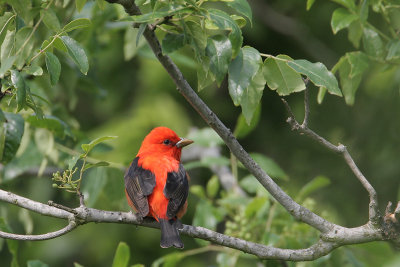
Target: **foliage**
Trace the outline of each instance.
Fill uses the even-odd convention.
[[[153,58],[142,37],[146,25],[153,27],[165,54],[170,55],[186,72],[197,74],[197,91],[222,111],[234,127],[234,136],[247,143],[263,125],[271,122],[261,118],[272,109],[266,105],[263,96],[295,96],[306,88],[304,80],[308,80],[319,90],[317,101],[322,104],[326,93],[344,97],[345,104],[354,105],[358,88],[369,73],[387,74],[397,87],[400,52],[399,29],[400,8],[397,1],[333,0],[335,6],[330,22],[332,32],[339,37],[346,30],[347,37],[356,50],[346,50],[331,69],[316,60],[294,59],[295,55],[272,55],[265,49],[246,41],[246,32],[257,30],[250,5],[245,0],[221,1],[136,1],[143,14],[128,17],[122,7],[98,1],[25,0],[13,1],[0,1],[0,138],[1,186],[13,189],[20,188],[18,177],[33,176],[25,173],[35,168],[35,176],[50,176],[45,172],[50,169],[54,181],[35,179],[39,185],[19,190],[45,201],[52,198],[75,206],[77,198],[63,192],[83,193],[88,206],[127,210],[121,181],[123,167],[133,157],[143,135],[152,127],[162,123],[182,132],[195,122],[175,98],[167,77],[153,65]],[[296,221],[268,194],[236,159],[224,151],[222,140],[209,127],[192,132],[190,137],[202,148],[217,148],[223,155],[203,157],[184,165],[197,176],[211,177],[191,186],[191,209],[186,223],[206,227],[232,236],[279,247],[302,248],[311,245],[318,237],[318,232]],[[101,259],[113,266],[128,266],[130,262],[153,262],[154,266],[173,266],[206,253],[214,253],[215,260],[211,265],[228,266],[253,264],[259,260],[228,249],[219,249],[204,241],[191,242],[187,251],[164,254],[158,252],[149,260],[135,252],[139,248],[113,239],[113,244],[103,244]],[[267,147],[268,157],[257,148],[251,155],[260,166],[300,203],[313,211],[318,211],[325,217],[342,218],[318,202],[318,194],[333,182],[317,167],[313,180],[307,179],[300,184],[287,169],[291,163],[281,163],[289,158],[282,148]],[[14,210],[0,209],[0,229],[9,232],[20,230],[31,234],[33,226],[46,232],[49,224],[28,214],[15,214]],[[370,264],[361,255],[376,248],[345,248],[317,261],[313,265]],[[40,260],[30,260],[33,255],[21,256],[20,242],[0,239],[0,249],[4,252],[7,243],[11,265],[48,266]],[[228,167],[246,194],[242,195],[224,189],[214,171],[215,167]],[[141,251],[152,250],[158,241],[146,229],[140,229],[146,241]],[[218,100],[222,88],[234,106],[241,106],[241,113],[237,114],[232,106]],[[306,8],[311,16],[322,1],[307,0]],[[65,240],[65,247],[80,256],[76,240]],[[121,134],[130,138],[115,140],[115,151],[106,141]],[[90,254],[74,266],[100,265],[89,260]],[[114,239],[133,238],[125,234],[134,230],[124,228]],[[105,241],[92,234],[79,237],[93,240],[96,245]],[[381,254],[395,262],[386,246]],[[65,258],[52,260],[58,264],[63,260],[71,264],[67,252]],[[301,153],[292,165],[303,165]],[[273,145],[272,139],[262,137],[263,142]],[[133,90],[132,84],[146,90]],[[196,79],[189,74],[192,85]],[[251,147],[261,147],[259,141]],[[331,136],[340,135],[340,129]],[[103,128],[95,128],[104,122]],[[133,21],[138,28],[131,27]]]

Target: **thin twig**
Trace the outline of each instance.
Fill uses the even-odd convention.
[[[305,110],[304,119],[302,125],[304,127],[308,127],[309,116],[310,112],[309,101],[309,91],[308,84],[309,80],[308,78],[304,80],[304,82],[306,87],[304,93],[304,104]]]
[[[285,99],[282,100],[289,114],[287,121],[291,126],[292,130],[295,130],[315,140],[330,150],[337,153],[342,155],[345,161],[352,171],[353,173],[368,193],[370,198],[369,207],[369,221],[373,223],[374,225],[378,225],[380,216],[379,213],[377,195],[375,190],[362,173],[356,164],[345,146],[340,143],[337,147],[316,133],[303,124],[301,126],[296,119],[289,105]]]
[[[78,226],[75,221],[71,220],[67,226],[57,231],[51,232],[45,234],[35,235],[26,235],[18,234],[8,233],[1,231],[0,232],[0,236],[1,238],[17,240],[28,241],[39,241],[53,239],[60,236],[64,235],[75,229]]]

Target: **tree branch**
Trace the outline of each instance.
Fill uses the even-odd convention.
[[[342,155],[345,161],[361,184],[365,188],[369,195],[370,200],[369,205],[369,221],[377,226],[380,222],[380,217],[378,205],[377,194],[375,190],[362,173],[357,166],[351,156],[347,149],[344,145],[340,144],[337,147],[307,127],[307,123],[299,124],[294,115],[289,105],[286,100],[282,98],[282,102],[283,102],[289,114],[287,121],[291,126],[292,130],[295,130],[315,140],[330,150],[337,153]],[[307,101],[305,101],[307,107]],[[308,109],[306,106],[306,110]]]
[[[0,236],[1,238],[18,240],[25,241],[38,241],[52,239],[63,235],[71,231],[77,227],[78,226],[74,220],[71,220],[67,226],[57,231],[39,235],[28,235],[16,234],[8,233],[0,231]]]
[[[243,148],[231,132],[220,120],[216,115],[202,100],[191,87],[179,69],[169,56],[163,55],[160,44],[153,31],[147,27],[143,34],[154,54],[173,80],[178,90],[192,106],[209,126],[212,127],[223,140],[230,150],[236,157],[257,179],[280,204],[296,219],[306,223],[324,233],[330,231],[335,225],[302,206],[297,203],[289,196],[271,179],[269,175],[265,173]],[[121,4],[129,15],[137,15],[141,14],[140,10],[133,0],[107,0],[108,2]]]
[[[196,227],[188,225],[184,225],[180,232],[185,235],[192,237],[210,241],[218,245],[233,248],[256,256],[262,259],[276,259],[296,261],[314,260],[327,254],[337,247],[344,245],[361,243],[385,239],[380,230],[368,224],[355,228],[346,228],[338,226],[325,234],[321,235],[321,239],[315,244],[308,248],[302,249],[282,249],[255,243],[226,235],[201,227]],[[19,235],[0,232],[0,237],[11,239],[24,240],[43,240],[58,237],[71,231],[80,225],[91,222],[100,223],[115,223],[132,224],[154,228],[159,228],[159,224],[153,219],[147,217],[143,220],[138,218],[131,212],[107,211],[89,208],[83,206],[73,209],[52,203],[52,206],[37,202],[0,189],[0,200],[47,216],[68,220],[69,224],[64,228],[58,231],[41,235]]]

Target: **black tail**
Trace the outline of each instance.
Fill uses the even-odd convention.
[[[159,219],[161,231],[161,237],[160,246],[163,248],[167,248],[173,246],[177,248],[182,248],[185,246],[184,245],[180,238],[178,230],[179,224],[178,220],[173,220]]]

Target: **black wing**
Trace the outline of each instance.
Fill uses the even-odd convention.
[[[148,203],[147,196],[151,194],[156,184],[155,175],[151,171],[144,169],[138,165],[138,156],[133,161],[130,166],[127,170],[124,177],[125,185],[126,192],[130,199],[133,205],[139,214],[143,217],[147,216],[149,212],[149,207]]]
[[[166,184],[164,188],[164,194],[169,200],[167,208],[167,217],[171,219],[174,218],[183,206],[185,204],[188,194],[189,187],[187,174],[182,164],[180,164],[178,172],[169,172],[167,176]]]

